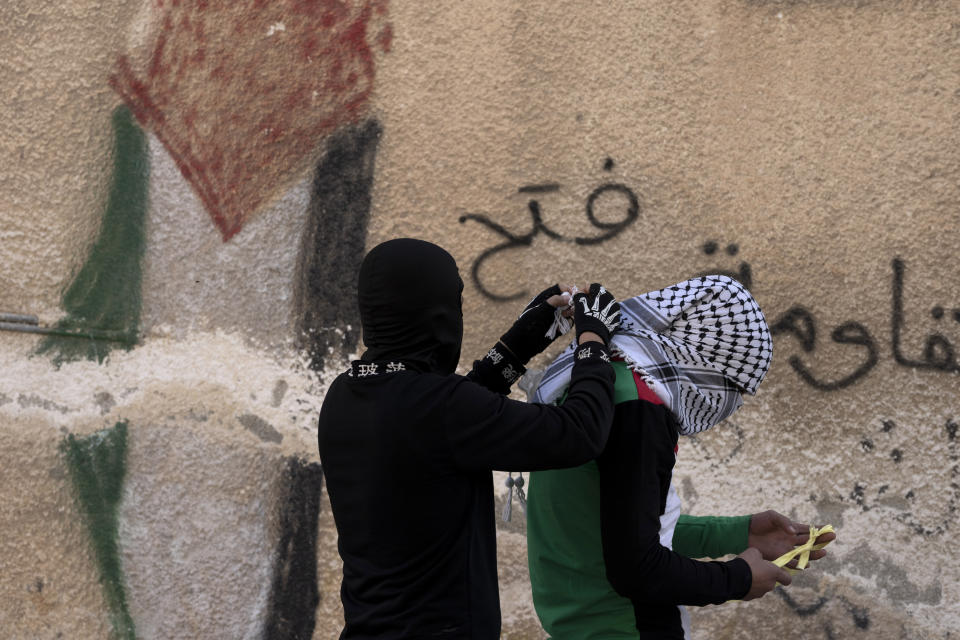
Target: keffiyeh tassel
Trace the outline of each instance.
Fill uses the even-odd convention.
[[[521,506],[526,517],[526,499],[523,487],[525,483],[522,472],[520,472],[515,480],[511,471],[505,481],[505,485],[509,488],[502,514],[502,521],[507,522],[511,521],[512,513],[512,502],[515,488]]]
[[[565,334],[572,328],[573,324],[572,319],[562,316],[563,312],[571,308],[572,300],[573,296],[577,294],[579,290],[574,284],[569,292],[564,292],[560,295],[564,298],[565,304],[555,310],[553,323],[544,336],[552,340],[560,336]]]

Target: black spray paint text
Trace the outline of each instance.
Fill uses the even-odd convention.
[[[960,369],[955,348],[945,335],[939,332],[930,333],[924,341],[920,357],[907,355],[902,336],[906,321],[903,301],[906,266],[902,258],[896,257],[891,261],[890,351],[896,364],[907,368],[958,373]],[[788,363],[806,384],[822,391],[836,391],[848,387],[864,377],[877,365],[880,357],[880,346],[864,323],[850,320],[837,326],[830,333],[831,340],[837,344],[849,345],[862,351],[862,359],[859,365],[849,373],[832,381],[815,376],[798,356],[790,356]],[[791,333],[798,339],[804,352],[813,353],[816,347],[817,325],[815,317],[809,310],[801,306],[793,306],[775,320],[771,325],[773,335]],[[935,320],[942,320],[946,315],[945,309],[938,305],[930,313]],[[960,324],[960,309],[953,309],[952,318]]]
[[[587,220],[597,231],[594,235],[572,236],[556,232],[544,220],[540,199],[529,199],[527,206],[531,221],[530,231],[521,234],[513,233],[483,213],[469,213],[458,218],[461,225],[473,220],[493,231],[502,241],[484,250],[471,264],[471,280],[482,295],[495,302],[506,302],[530,297],[526,289],[511,292],[493,291],[482,280],[481,269],[488,260],[510,249],[531,247],[535,238],[541,234],[554,241],[579,245],[599,245],[618,236],[637,220],[641,212],[641,199],[633,189],[620,182],[604,182],[591,191],[586,201],[584,210]],[[924,341],[921,353],[915,356],[907,355],[902,336],[905,327],[904,294],[905,263],[899,256],[891,260],[890,351],[895,362],[902,367],[960,374],[957,350],[943,333],[935,332],[928,335]],[[865,324],[851,319],[833,328],[829,337],[834,343],[863,351],[860,363],[850,372],[830,379],[816,375],[798,355],[789,356],[788,362],[800,378],[808,385],[825,392],[833,392],[849,387],[866,376],[878,364],[881,354],[880,346]],[[812,354],[817,350],[817,320],[812,311],[801,305],[793,305],[770,324],[772,335],[792,334],[798,339],[803,353]],[[595,210],[599,199],[612,197],[622,200],[622,217],[612,222],[599,220]],[[721,274],[735,278],[749,289],[754,285],[752,269],[748,262],[741,262],[736,271],[719,269],[705,271],[698,275]],[[552,182],[521,186],[517,191],[521,194],[546,194],[558,192],[562,185]],[[946,310],[938,305],[931,310],[932,317],[939,321],[947,316]],[[710,241],[701,248],[706,255],[717,253],[717,243]],[[739,246],[731,243],[725,250],[730,257],[738,254]],[[604,171],[611,171],[615,162],[608,157],[603,164]],[[960,309],[952,309],[952,318],[960,325]]]
[[[485,226],[501,237],[503,241],[483,251],[474,261],[471,268],[472,281],[481,294],[494,301],[503,302],[527,298],[529,293],[524,290],[511,293],[499,293],[491,291],[483,282],[480,273],[481,268],[486,261],[504,251],[515,248],[530,247],[537,236],[541,234],[555,241],[580,245],[597,245],[616,237],[637,220],[641,209],[641,202],[634,191],[622,183],[608,182],[597,186],[589,195],[585,204],[585,212],[588,222],[600,232],[595,235],[569,237],[555,231],[544,222],[540,202],[537,198],[529,200],[527,204],[532,224],[530,231],[524,234],[514,234],[484,214],[465,214],[458,219],[461,225],[471,220]],[[595,209],[599,200],[612,197],[623,199],[623,218],[610,223],[597,218]],[[523,194],[544,194],[558,192],[562,186],[557,182],[521,186],[517,192]],[[607,158],[604,164],[604,170],[609,171],[614,167],[613,159]]]

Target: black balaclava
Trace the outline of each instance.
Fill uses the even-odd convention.
[[[368,361],[395,359],[406,361],[417,369],[446,375],[454,372],[459,361],[463,333],[462,306],[463,284],[454,258],[441,247],[422,240],[403,238],[386,241],[372,249],[364,259],[360,269],[358,285],[358,302],[363,331],[363,341],[367,348],[361,359]]]

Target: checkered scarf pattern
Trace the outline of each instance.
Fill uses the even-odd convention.
[[[611,338],[611,353],[625,361],[663,401],[677,420],[681,434],[690,435],[708,429],[732,414],[742,403],[742,392],[753,395],[769,368],[772,355],[772,340],[764,315],[752,295],[738,282],[726,276],[712,275],[691,279],[660,290],[640,295],[621,302],[621,326]],[[564,391],[570,382],[575,344],[571,345],[548,366],[532,398],[534,402],[553,403]]]

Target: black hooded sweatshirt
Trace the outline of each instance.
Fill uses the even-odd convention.
[[[496,639],[500,631],[492,470],[535,470],[576,466],[596,457],[604,448],[613,414],[613,371],[599,342],[585,345],[573,371],[569,395],[561,407],[521,403],[504,396],[522,363],[504,361],[501,353],[491,350],[466,377],[454,374],[462,338],[461,283],[453,257],[439,247],[422,241],[399,238],[378,246],[367,255],[361,268],[358,290],[366,353],[332,383],[323,402],[319,422],[319,450],[339,538],[338,547],[343,563],[342,598],[345,621],[341,639],[459,638]]]

